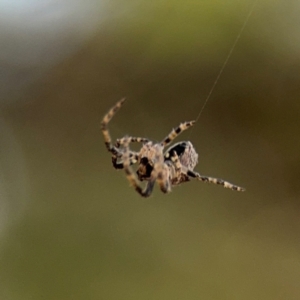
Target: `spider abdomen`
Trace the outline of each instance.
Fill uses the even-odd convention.
[[[175,144],[168,149],[165,153],[164,158],[165,156],[165,161],[170,160],[174,151],[176,152],[180,162],[182,166],[186,167],[187,169],[192,170],[194,169],[198,162],[198,155],[194,147],[190,141],[183,141]]]

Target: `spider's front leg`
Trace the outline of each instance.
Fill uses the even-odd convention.
[[[125,98],[123,98],[114,105],[103,118],[101,124],[101,128],[107,150],[116,156],[117,155],[120,153],[117,147],[116,147],[112,145],[112,141],[108,128],[108,124],[116,113],[121,107],[123,104],[125,100]]]
[[[160,188],[163,193],[169,193],[171,190],[170,171],[168,165],[164,163],[160,164],[158,163],[154,165],[154,170],[157,170],[157,178],[156,180]]]
[[[143,189],[138,180],[133,170],[130,166],[130,156],[129,143],[129,139],[127,140],[125,136],[124,144],[123,163],[124,168],[127,178],[130,183],[141,196],[145,197],[149,197],[151,194],[153,190],[155,182],[155,178],[150,178],[144,190]]]
[[[114,147],[117,148],[120,153],[119,155],[112,155],[112,161],[114,168],[119,169],[123,169],[124,167],[124,165],[122,161],[120,162],[118,162],[118,158],[122,158],[122,149],[118,149],[122,146],[123,146],[127,139],[127,143],[129,144],[133,142],[144,143],[150,142],[149,141],[149,139],[140,137],[133,137],[129,136],[131,137],[124,137],[116,140],[115,145]],[[130,151],[130,165],[131,165],[137,162],[138,158],[138,153],[133,151]]]
[[[224,188],[228,188],[232,190],[239,191],[245,191],[245,189],[236,185],[235,185],[223,180],[223,179],[216,178],[200,175],[199,173],[189,170],[187,172],[188,177],[189,176],[195,178],[201,181],[210,183],[222,185]]]
[[[120,155],[112,155],[112,163],[114,168],[117,169],[122,169],[124,168],[124,164],[122,160],[123,154],[123,153],[118,154]],[[129,153],[130,165],[135,164],[137,162],[138,158],[138,153],[136,152],[130,151]],[[121,159],[121,161],[118,161],[118,159]]]

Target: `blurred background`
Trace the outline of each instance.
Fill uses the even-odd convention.
[[[0,140],[0,299],[157,299],[300,299],[300,203],[300,140],[300,36],[299,1],[259,1],[224,71],[196,125],[177,140],[191,140],[200,155],[197,169],[201,174],[219,177],[246,188],[245,194],[195,181],[174,188],[172,193],[165,195],[156,187],[150,199],[143,199],[129,185],[123,172],[112,169],[110,154],[106,151],[100,129],[101,117],[121,98],[126,96],[128,100],[110,124],[110,132],[115,139],[126,134],[160,140],[180,122],[196,118],[254,2],[250,1],[193,1],[157,0],[149,1],[43,0],[0,0],[0,7]]]

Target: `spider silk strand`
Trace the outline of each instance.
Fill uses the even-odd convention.
[[[208,95],[205,100],[204,104],[203,104],[197,117],[195,121],[197,122],[199,119],[211,96],[225,68],[237,44],[249,20],[251,16],[258,1],[259,0],[255,0],[243,24],[231,48],[224,62],[216,79],[213,84],[211,89]],[[190,132],[191,133],[193,129],[193,127]]]

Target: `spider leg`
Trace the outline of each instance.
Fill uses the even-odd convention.
[[[165,165],[159,172],[158,170],[157,178],[156,180],[160,188],[163,193],[169,193],[171,190],[171,184],[170,182],[168,169],[166,165],[164,164]]]
[[[113,117],[123,104],[125,100],[125,98],[123,98],[114,105],[103,118],[102,122],[101,123],[101,128],[105,143],[107,150],[113,154],[113,155],[117,155],[119,154],[119,150],[114,146],[112,144],[111,136],[110,136],[108,128],[108,124]]]
[[[239,191],[245,191],[245,189],[241,187],[235,185],[223,180],[223,179],[216,178],[200,175],[199,173],[189,170],[188,169],[187,174],[188,176],[192,177],[204,182],[208,182],[210,183],[222,185],[224,188],[228,188],[232,190]]]
[[[114,168],[117,169],[122,169],[124,168],[124,164],[123,161],[119,161],[118,163],[118,156],[114,155],[112,155],[112,163]],[[136,152],[132,152],[131,150],[129,154],[130,158],[130,165],[131,165],[137,162],[138,158],[138,153]],[[122,157],[122,155],[119,156]]]
[[[123,164],[124,168],[127,178],[130,183],[141,196],[145,197],[149,197],[151,194],[153,190],[155,182],[155,177],[148,181],[146,186],[144,190],[143,189],[140,185],[138,180],[134,172],[130,166],[130,157],[129,142],[125,136],[124,145]]]
[[[195,121],[188,121],[190,122],[185,122],[180,124],[177,128],[173,128],[171,132],[167,135],[161,143],[164,147],[171,143],[182,131],[187,130],[187,129],[195,124]]]
[[[124,137],[120,139],[118,139],[116,140],[115,147],[119,148],[122,144],[123,146],[126,139],[128,140],[128,143],[136,142],[141,143],[145,143],[149,142],[149,139],[140,137]]]
[[[167,164],[160,160],[160,157],[158,153],[156,156],[156,162],[154,165],[154,169],[157,175],[156,178],[156,180],[160,188],[163,193],[168,193],[171,191],[170,172],[169,166]]]
[[[182,166],[177,153],[176,151],[172,151],[169,155],[168,159],[170,159],[172,163],[173,164],[169,165],[169,169],[172,169],[172,184],[175,185],[179,184],[181,180],[181,178]]]
[[[124,145],[125,141],[128,140],[128,144],[132,142],[136,142],[145,143],[149,141],[148,139],[139,137],[124,137],[120,139],[117,139],[115,143],[115,148],[120,152],[119,148]],[[112,161],[113,165],[116,169],[120,169],[124,168],[124,166],[122,162],[117,162],[118,157],[122,157],[122,154],[118,155],[113,154],[112,157]],[[131,165],[137,162],[138,158],[138,153],[136,152],[130,151],[130,165]]]
[[[179,160],[179,158],[176,152],[177,151],[173,151],[173,152],[170,157],[172,162],[173,162],[174,166],[175,166],[175,170],[176,176],[179,176],[181,172],[181,164]]]
[[[152,181],[148,181],[144,190],[141,195],[144,197],[149,197],[151,194],[154,188],[155,182],[155,180],[150,180]]]

